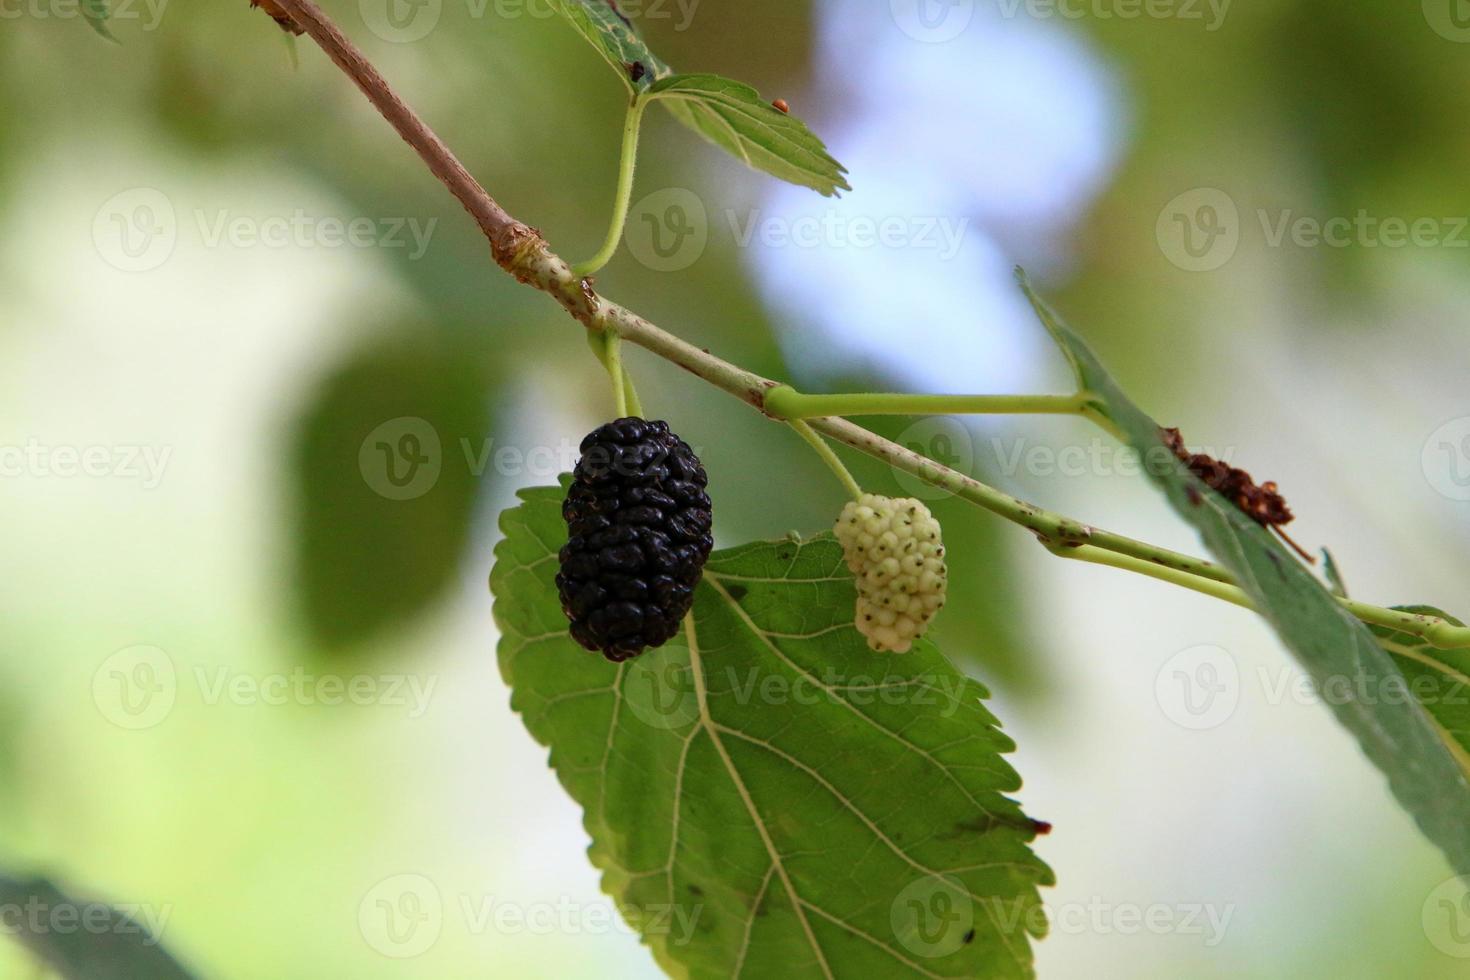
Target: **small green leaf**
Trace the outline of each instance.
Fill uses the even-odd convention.
[[[1394,654],[1408,682],[1409,690],[1431,715],[1462,766],[1470,773],[1470,650],[1440,650],[1417,636],[1374,625],[1372,630],[1384,648]],[[1441,619],[1462,627],[1463,622],[1434,607],[1415,605],[1394,608],[1404,612]]]
[[[844,167],[828,154],[824,143],[801,120],[778,109],[748,85],[713,74],[674,74],[672,68],[653,53],[626,15],[610,0],[552,0],[552,4],[601,55],[634,95],[662,101],[676,119],[752,167],[798,185],[813,188],[827,197],[850,188]]]
[[[658,79],[648,90],[646,98],[662,101],[678,119],[750,166],[797,185],[809,187],[828,197],[851,188],[845,177],[846,169],[828,153],[824,143],[798,118],[775,107],[750,86],[715,74],[676,74]]]
[[[1470,873],[1470,777],[1452,752],[1434,719],[1413,699],[1403,696],[1404,675],[1367,626],[1346,611],[1318,580],[1258,524],[1188,471],[1164,446],[1159,427],[1123,393],[1088,346],[1032,290],[1023,273],[1018,273],[1022,286],[1041,319],[1068,358],[1082,388],[1097,397],[1107,421],[1150,463],[1145,468],[1178,512],[1199,531],[1207,548],[1231,573],[1318,686],[1335,695],[1327,699],[1340,722],[1357,738],[1366,755],[1386,776],[1396,798],[1416,820],[1423,833],[1442,850],[1457,873]]]
[[[987,692],[958,672],[926,641],[903,656],[872,653],[853,626],[855,588],[832,536],[752,544],[712,555],[684,635],[626,664],[612,665],[571,641],[555,588],[558,548],[566,541],[559,488],[524,491],[522,506],[505,512],[491,580],[502,674],[512,689],[512,705],[543,746],[564,787],[581,806],[604,887],[671,975],[696,977],[1029,977],[1033,974],[1030,940],[1046,931],[1037,888],[1052,883],[1051,871],[1028,848],[1039,829],[1008,796],[1021,782],[1002,756],[1014,747],[982,702]]]
[[[551,0],[552,7],[562,14],[603,57],[633,93],[644,92],[657,78],[672,74],[669,66],[656,56],[643,40],[631,21],[610,0]]]
[[[6,932],[62,980],[190,980],[190,974],[159,945],[160,937],[152,934],[144,921],[102,903],[73,900],[48,881],[40,878],[22,880],[0,875],[0,906],[18,913],[6,916]]]
[[[111,15],[108,0],[81,0],[80,7],[83,18],[96,33],[108,40],[118,43],[116,38],[112,33],[108,24]]]

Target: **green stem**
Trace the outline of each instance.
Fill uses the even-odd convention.
[[[647,103],[642,97],[635,97],[630,104],[625,121],[618,181],[612,219],[607,236],[599,252],[589,260],[572,266],[573,273],[578,277],[589,276],[603,268],[616,253],[621,241],[629,212],[636,168],[636,161],[642,117]]]
[[[804,394],[786,386],[778,386],[767,393],[765,403],[768,413],[783,419],[796,419],[874,415],[1034,414],[1082,415],[1091,403],[1091,396],[1084,393],[1070,396],[1034,395],[928,395],[893,393]]]
[[[630,375],[622,361],[621,350],[621,336],[610,328],[599,331],[587,330],[586,336],[589,346],[607,371],[612,384],[616,408],[619,417],[643,417],[642,404]]]
[[[860,485],[841,461],[829,444],[814,431],[811,426],[800,420],[790,420],[789,425],[807,441],[843,484],[854,500],[860,499],[863,492]]]
[[[1248,596],[1238,587],[1198,576],[1188,572],[1166,567],[1153,562],[1121,554],[1090,545],[1069,546],[1063,545],[1048,545],[1048,550],[1060,557],[1124,570],[1178,586],[1252,610],[1256,608]]]

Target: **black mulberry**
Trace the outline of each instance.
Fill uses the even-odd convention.
[[[561,550],[557,585],[572,637],[586,649],[600,651],[612,662],[622,662],[669,641],[679,630],[712,547],[712,505],[706,493],[707,476],[695,453],[663,422],[626,417],[606,424],[585,437],[563,509],[570,539]]]

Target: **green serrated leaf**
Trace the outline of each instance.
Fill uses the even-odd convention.
[[[713,74],[674,74],[659,79],[649,87],[646,97],[664,102],[671,112],[687,125],[750,166],[797,185],[809,187],[828,197],[852,188],[845,178],[846,169],[828,153],[825,144],[798,118],[775,107],[749,85]]]
[[[771,976],[791,977],[1032,976],[1030,940],[1046,931],[1037,888],[1052,883],[1052,873],[1028,848],[1038,828],[1007,795],[1021,783],[1002,755],[1014,747],[982,703],[986,691],[956,671],[927,641],[905,656],[873,654],[853,627],[854,589],[832,537],[759,543],[712,555],[685,635],[629,663],[613,666],[570,640],[554,586],[558,549],[566,539],[558,488],[524,491],[522,505],[505,513],[491,583],[500,630],[499,663],[517,709],[583,813],[604,887],[671,975],[692,977]]]
[[[72,899],[50,882],[39,878],[22,880],[0,875],[0,906],[17,914],[7,915],[5,931],[62,980],[190,980],[190,974],[159,945],[160,939],[151,933],[145,923],[105,904]]]
[[[672,74],[672,69],[654,54],[641,37],[630,19],[619,10],[616,4],[607,0],[550,0],[552,7],[562,14],[602,56],[632,93],[645,91],[657,78]]]
[[[552,0],[552,5],[595,48],[633,94],[660,101],[682,123],[751,166],[792,183],[815,189],[827,197],[850,188],[844,167],[828,154],[824,143],[799,119],[777,109],[750,86],[715,74],[677,74],[647,46],[629,18],[610,0]]]
[[[108,24],[111,14],[107,0],[81,0],[80,8],[83,18],[95,32],[104,38],[116,43],[117,39],[112,33]]]
[[[1470,873],[1470,776],[1441,737],[1435,721],[1418,703],[1403,695],[1404,675],[1367,626],[1345,611],[1316,578],[1259,525],[1193,475],[1164,448],[1159,426],[1126,397],[1087,345],[1039,298],[1021,273],[1021,285],[1041,319],[1068,358],[1082,387],[1100,399],[1108,420],[1150,464],[1146,469],[1177,511],[1198,530],[1211,553],[1226,566],[1318,686],[1335,694],[1327,700],[1341,723],[1356,737],[1368,757],[1386,776],[1396,798],[1415,819],[1424,834],[1442,850],[1458,874]]]
[[[1470,773],[1470,650],[1440,650],[1418,636],[1374,625],[1372,631],[1386,650],[1394,655],[1408,682],[1408,690],[1433,718],[1453,753],[1466,771]],[[1434,607],[1422,605],[1393,607],[1407,613],[1438,618],[1459,626],[1465,625],[1462,621]]]

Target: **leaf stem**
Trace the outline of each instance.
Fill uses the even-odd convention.
[[[1252,610],[1256,608],[1250,598],[1236,586],[1208,579],[1185,571],[1165,567],[1149,561],[1121,554],[1090,545],[1048,545],[1048,550],[1060,557],[1128,571],[1175,585]]]
[[[784,385],[771,389],[766,395],[765,405],[768,413],[782,419],[793,420],[822,417],[839,417],[872,415],[1042,414],[1083,415],[1093,399],[1085,393],[1067,396],[1041,395],[931,395],[892,393],[806,394]]]
[[[642,96],[633,96],[625,119],[618,181],[612,218],[607,236],[599,252],[589,260],[572,266],[573,274],[580,277],[591,275],[604,267],[616,253],[621,241],[629,212],[636,168],[636,162],[642,118],[648,102]]]
[[[621,349],[621,337],[613,328],[595,332],[588,329],[586,335],[589,346],[607,371],[611,381],[618,417],[642,416],[642,405],[630,375],[623,363]]]
[[[828,443],[805,422],[800,420],[790,420],[788,425],[807,441],[843,484],[854,500],[860,499],[863,492],[861,487]]]

